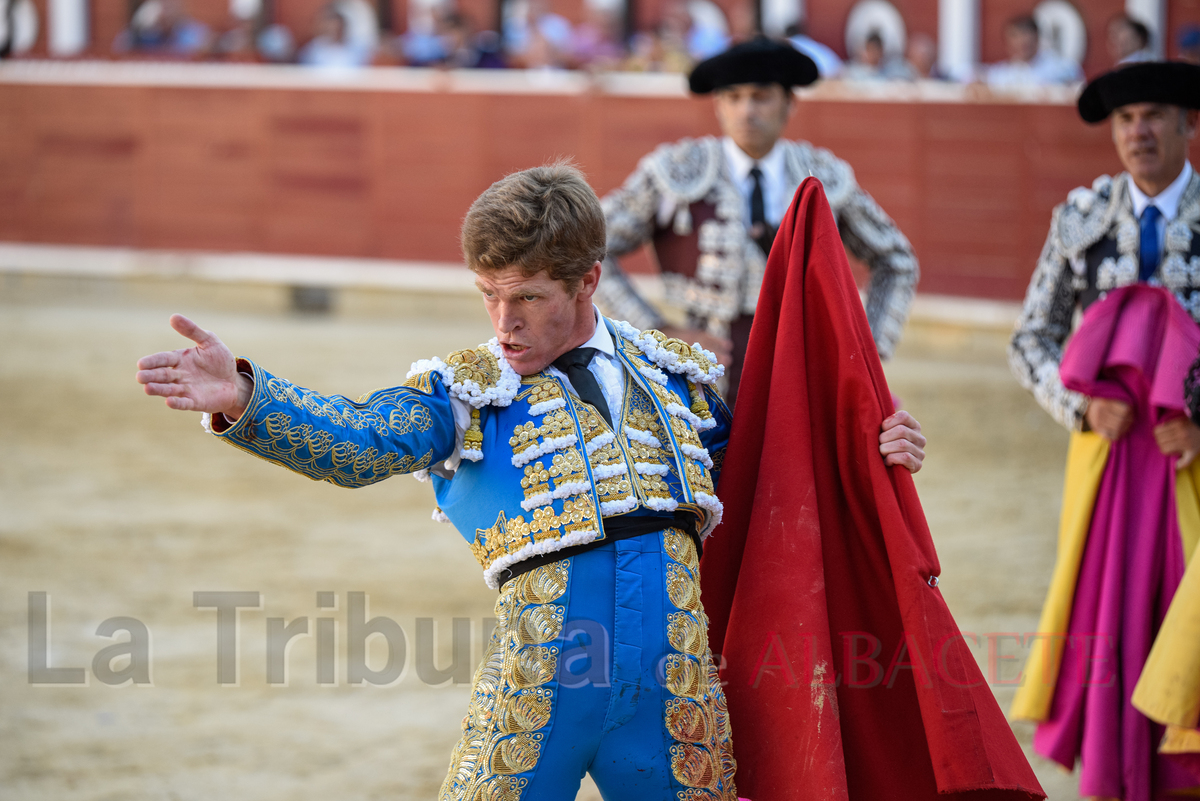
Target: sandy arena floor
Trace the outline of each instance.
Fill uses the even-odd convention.
[[[198,415],[170,411],[134,384],[134,361],[143,354],[184,345],[165,322],[172,311],[190,313],[235,349],[305,386],[352,395],[402,381],[411,361],[474,344],[490,336],[487,319],[472,301],[344,295],[339,313],[318,318],[289,315],[280,290],[34,280],[0,277],[0,715],[0,799],[89,799],[414,799],[435,797],[467,702],[467,685],[428,686],[415,668],[417,619],[432,618],[441,635],[435,666],[449,666],[451,619],[471,619],[472,666],[479,657],[493,598],[458,533],[430,519],[431,489],[405,476],[353,492],[305,480],[220,444],[201,432]],[[1005,333],[912,325],[898,356],[887,368],[890,381],[929,435],[928,462],[917,482],[941,556],[943,592],[963,629],[980,634],[1033,631],[1051,567],[1066,436],[1015,383],[1004,362]],[[408,643],[405,676],[392,687],[347,685],[345,637],[348,592],[366,592],[371,616],[387,616],[401,625]],[[106,686],[91,669],[93,657],[117,641],[95,633],[102,620],[125,616],[145,623],[152,641],[152,686]],[[288,685],[266,683],[266,619],[338,621],[337,685],[317,684],[314,637],[298,638],[288,656]],[[194,591],[261,592],[261,608],[240,614],[237,685],[218,685],[216,612],[193,607]],[[32,686],[28,681],[30,592],[50,597],[50,666],[84,668],[87,685]],[[1035,758],[1035,767],[1053,801],[1076,798],[1074,779]],[[996,695],[1007,707],[1020,661],[1000,661],[994,670]],[[1013,639],[997,639],[1000,657],[1024,653]],[[336,610],[317,608],[317,592],[335,593]],[[377,670],[387,657],[376,637],[369,662]],[[988,639],[982,638],[976,655],[988,669]],[[595,787],[586,782],[579,798],[596,799]],[[1031,729],[1018,725],[1018,735],[1027,745]]]

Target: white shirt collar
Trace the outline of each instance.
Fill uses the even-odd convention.
[[[599,351],[609,356],[615,356],[615,345],[605,323],[598,307],[593,305],[596,325],[595,330],[591,338],[580,347],[586,347],[595,348]]]
[[[746,180],[756,162],[737,145],[730,137],[726,136],[722,140],[723,150],[733,178],[738,183]],[[762,158],[757,160],[758,165],[765,175],[772,176],[782,175],[784,163],[784,150],[777,140],[769,153]]]
[[[1152,198],[1146,195],[1136,184],[1131,175],[1127,182],[1135,218],[1140,218],[1146,207],[1152,203],[1158,208],[1166,221],[1174,220],[1177,216],[1182,196],[1194,172],[1190,162],[1186,162],[1179,176],[1165,189],[1156,196]]]

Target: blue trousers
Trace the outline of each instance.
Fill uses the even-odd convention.
[[[443,801],[571,801],[585,773],[591,773],[605,801],[735,801],[734,764],[726,704],[708,646],[706,618],[701,607],[697,555],[692,539],[681,529],[671,528],[614,543],[529,571],[505,583],[496,604],[497,628],[474,678],[471,703],[439,798]]]

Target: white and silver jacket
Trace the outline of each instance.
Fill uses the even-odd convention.
[[[1088,398],[1064,387],[1058,374],[1064,346],[1072,330],[1076,309],[1084,309],[1112,289],[1138,282],[1140,233],[1128,190],[1129,174],[1123,173],[1115,177],[1100,176],[1090,188],[1078,187],[1054,210],[1048,236],[1037,264],[1008,351],[1009,363],[1017,379],[1059,423],[1073,430],[1081,429]],[[1193,174],[1183,193],[1176,218],[1167,224],[1159,267],[1149,282],[1169,289],[1194,319],[1200,322],[1200,174]]]
[[[766,259],[745,228],[742,212],[743,199],[732,179],[718,137],[705,137],[664,144],[644,158],[622,186],[602,199],[607,225],[608,255],[596,301],[607,315],[642,328],[663,327],[663,317],[634,288],[616,259],[650,242],[655,244],[668,301],[707,327],[710,333],[728,337],[728,323],[742,315],[754,314]],[[867,316],[880,356],[891,356],[908,316],[919,274],[918,264],[908,241],[877,203],[857,185],[852,168],[828,151],[803,142],[779,140],[785,151],[785,176],[791,193],[810,175],[821,180],[847,250],[867,265],[871,275],[866,302]],[[663,237],[695,237],[699,262],[694,265],[667,264]],[[667,225],[659,225],[660,211],[666,204],[675,210]],[[707,208],[706,219],[695,221],[697,208]]]

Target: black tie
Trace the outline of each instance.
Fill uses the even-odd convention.
[[[776,230],[766,222],[764,196],[762,186],[762,172],[756,163],[750,171],[750,175],[753,180],[753,185],[750,198],[751,228],[751,235],[765,255],[770,253]]]
[[[750,217],[752,226],[766,223],[764,200],[762,185],[762,172],[756,163],[752,168],[749,173],[753,181],[753,185],[750,198]]]
[[[613,424],[608,404],[596,378],[587,367],[597,351],[595,348],[580,347],[572,350],[554,360],[553,366],[565,373],[581,400],[596,408],[611,428]]]

